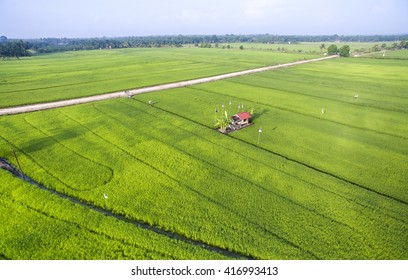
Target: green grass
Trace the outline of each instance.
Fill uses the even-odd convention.
[[[408,85],[406,78],[408,74],[403,62],[391,62],[387,61],[342,59],[334,61],[319,63],[318,67],[314,64],[238,78],[205,85],[196,86],[188,90],[179,89],[180,95],[196,96],[209,103],[215,100],[220,100],[213,107],[223,102],[227,104],[229,100],[257,107],[258,114],[256,124],[265,128],[262,137],[266,140],[260,143],[263,148],[306,164],[374,190],[408,202],[408,194],[405,189],[408,178],[404,170],[408,167],[406,160],[407,151],[406,142],[408,135],[407,103],[405,90]],[[195,102],[189,99],[174,98],[174,94],[158,93],[161,101],[157,106],[175,112],[178,107],[184,108]],[[193,111],[200,112],[195,118],[188,116],[182,109],[179,114],[210,126],[214,118],[211,105],[204,107],[195,107]],[[242,133],[237,134],[239,138],[251,143],[256,143],[257,128],[253,127]],[[326,108],[326,114],[321,117],[321,108]],[[338,73],[336,69],[349,69],[343,73]],[[202,115],[208,116],[204,123]],[[177,100],[178,104],[172,103],[171,100]],[[359,99],[353,99],[358,93]]]
[[[407,62],[396,60],[357,59],[336,59],[184,88],[146,94],[138,96],[33,113],[1,117],[0,154],[16,164],[12,152],[16,150],[24,172],[41,184],[76,200],[70,201],[21,182],[0,169],[1,180],[7,187],[0,189],[2,213],[7,225],[0,233],[0,255],[11,259],[53,258],[33,229],[24,232],[29,220],[38,223],[40,228],[52,225],[51,234],[43,239],[53,249],[65,243],[69,250],[55,258],[112,258],[219,258],[226,257],[187,242],[177,241],[155,231],[134,227],[131,222],[142,222],[162,231],[175,233],[189,240],[196,241],[250,258],[269,259],[407,259],[408,232],[407,121]],[[246,109],[255,106],[254,126],[226,135],[214,131],[215,109],[221,110],[222,103],[231,114],[238,111],[238,103]],[[83,205],[78,201],[126,218],[128,222],[103,215]],[[26,252],[20,250],[27,245],[19,239],[29,238],[33,234],[35,240]],[[103,252],[98,242],[117,248],[117,252]],[[71,231],[75,237],[72,242],[63,242]],[[82,245],[90,249],[74,253]],[[263,130],[257,145],[258,130],[261,126]],[[106,202],[103,197],[104,192],[110,197]],[[327,113],[319,115],[323,106]],[[156,103],[150,107],[148,100]]]
[[[1,253],[4,259],[138,259],[198,259],[202,258],[219,259],[224,257],[218,254],[209,252],[196,246],[177,241],[164,236],[100,213],[92,209],[83,207],[70,201],[56,196],[39,189],[1,172],[0,179],[8,183],[2,185],[2,190],[0,194],[0,216],[3,224],[0,230],[1,239],[0,243]]]
[[[6,60],[0,61],[0,107],[6,107],[87,96],[135,88],[226,73],[269,65],[296,61],[300,59],[317,57],[316,56],[306,55],[270,53],[266,54],[262,51],[251,51],[187,48],[159,48],[157,49],[124,49],[68,52],[30,57],[18,60]]]

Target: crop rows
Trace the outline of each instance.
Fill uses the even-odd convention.
[[[148,97],[140,96],[141,100],[156,97],[160,102],[157,106],[195,120],[209,127],[214,121],[214,113],[210,113],[225,102],[225,109],[229,110],[228,100],[234,100],[233,110],[237,110],[236,103],[244,103],[248,107],[253,106],[258,107],[254,122],[260,126],[267,127],[262,134],[263,140],[260,145],[265,149],[335,175],[406,203],[408,199],[405,189],[407,163],[406,158],[407,120],[405,112],[395,111],[387,107],[388,99],[393,99],[384,93],[381,102],[382,108],[375,109],[366,107],[372,100],[365,100],[365,93],[360,91],[360,100],[354,101],[353,96],[354,91],[348,91],[348,103],[343,101],[345,93],[334,86],[326,87],[326,91],[320,95],[315,91],[309,93],[308,89],[313,81],[303,77],[303,68],[313,69],[313,65],[289,70],[259,74],[254,78],[249,76],[186,89],[174,90],[170,94],[160,93]],[[251,143],[257,143],[256,127],[251,127],[246,132],[237,134],[238,138]],[[394,95],[400,95],[400,109],[404,107],[403,91],[400,83],[388,89]],[[290,88],[293,81],[286,81],[287,76],[291,76],[296,72],[297,91],[284,91],[275,88]],[[383,90],[379,89],[374,94],[380,99]],[[320,111],[323,106],[328,112],[322,117]],[[345,78],[343,82],[354,83]],[[325,69],[320,64],[318,69]],[[332,99],[325,99],[328,94]],[[189,108],[184,110],[179,108]]]
[[[311,180],[305,170],[306,182],[281,167],[273,171],[268,160],[247,163],[247,159],[242,159],[240,149],[229,152],[196,135],[202,134],[200,125],[192,125],[198,131],[194,134],[181,128],[190,122],[178,117],[171,117],[171,124],[153,116],[169,118],[169,114],[144,104],[115,102],[114,104],[95,105],[96,110],[87,109],[88,114],[76,116],[69,110],[65,110],[51,121],[42,112],[43,118],[33,115],[25,116],[26,123],[37,119],[43,128],[58,135],[57,127],[76,128],[77,136],[75,140],[64,140],[65,146],[72,150],[80,149],[79,143],[88,142],[88,151],[81,151],[82,155],[93,156],[95,160],[105,158],[121,174],[103,188],[109,192],[109,206],[115,211],[182,234],[190,238],[202,240],[208,243],[259,258],[328,258],[333,247],[323,245],[338,241],[340,248],[337,257],[344,258],[346,249],[357,245],[362,238],[361,221],[350,220],[343,209],[337,213],[326,210],[315,200],[319,192],[324,205],[335,205],[340,196],[305,183]],[[85,191],[67,190],[71,194],[100,205],[101,190],[92,189]],[[387,230],[400,231],[406,227],[405,223],[392,218],[392,213],[383,214],[377,213],[377,218],[386,218],[392,222]],[[344,198],[342,202],[352,205],[352,213],[371,217],[372,209],[355,205]],[[92,126],[92,119],[104,115],[104,126]],[[119,159],[126,163],[129,173],[112,162]],[[322,232],[318,228],[326,228],[341,234],[335,236]],[[213,131],[207,128],[203,136],[211,138]],[[192,141],[196,143],[189,152],[187,143]],[[149,121],[151,127],[137,125]],[[101,155],[106,149],[113,153]],[[46,157],[38,153],[34,158]],[[129,133],[134,128],[138,133]],[[253,175],[254,168],[259,171]],[[369,200],[373,198],[365,193]],[[233,141],[241,146],[240,141]],[[244,144],[247,149],[253,149]],[[114,133],[110,132],[114,126]],[[376,233],[372,240],[376,240]],[[288,192],[289,187],[293,192]]]
[[[265,53],[261,51],[217,50],[191,48],[175,49],[135,49],[88,51],[84,52],[71,52],[26,58],[24,62],[11,60],[0,63],[0,107],[5,107],[74,98],[124,90],[159,84],[210,76],[281,63],[291,62],[308,57],[313,58],[318,56],[294,54]]]
[[[38,189],[31,185],[22,185],[18,180],[7,175],[1,174],[3,180],[7,180],[8,184],[2,188],[0,200],[2,209],[1,214],[3,225],[0,230],[2,254],[7,259],[153,259],[169,259],[214,258],[221,259],[222,255],[209,252],[196,246],[189,245],[132,225],[128,223],[101,214],[93,210],[84,208],[69,201]]]
[[[2,181],[7,182],[0,195],[7,226],[0,233],[5,240],[0,246],[0,254],[5,258],[53,258],[45,248],[58,248],[59,231],[64,232],[61,239],[68,250],[54,258],[221,258],[226,257],[199,245],[204,244],[245,258],[268,259],[406,259],[408,232],[407,160],[406,97],[403,90],[407,81],[399,75],[387,78],[395,82],[387,84],[390,95],[369,85],[369,73],[357,71],[369,67],[374,78],[381,71],[392,74],[392,65],[382,60],[362,60],[326,62],[196,86],[137,96],[131,99],[120,99],[1,118],[0,155],[15,163],[11,150],[16,149],[23,171],[39,183],[75,200],[71,201],[23,183],[0,170]],[[254,126],[226,135],[217,132],[212,126],[223,105],[230,114],[255,107]],[[25,253],[18,253],[28,244],[18,239],[29,236],[36,240]],[[349,65],[351,75],[332,73],[342,65]],[[118,217],[140,222],[157,231],[137,227]],[[90,205],[113,215],[108,217],[83,205]],[[40,238],[47,227],[50,233],[43,242]],[[357,101],[352,98],[358,88],[360,97]],[[76,245],[86,247],[75,255]],[[327,108],[327,113],[320,115],[321,107]],[[23,228],[28,228],[30,234],[23,234]],[[160,233],[174,233],[173,238]],[[183,242],[175,237],[196,242]],[[27,225],[30,218],[36,225]],[[258,136],[260,126],[264,131]],[[397,62],[396,69],[403,69]],[[20,238],[13,239],[13,232]],[[41,229],[37,235],[35,226]]]

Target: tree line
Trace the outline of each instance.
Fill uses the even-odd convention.
[[[30,48],[30,44],[21,40],[17,41],[3,42],[0,43],[0,57],[4,58],[5,57],[14,57],[18,58],[31,55],[30,54],[29,50]]]
[[[258,43],[276,44],[287,43],[295,44],[301,42],[331,42],[335,41],[348,42],[376,42],[381,41],[385,42],[392,41],[400,41],[400,43],[394,43],[393,48],[408,48],[407,39],[408,35],[374,35],[370,36],[354,35],[350,36],[328,35],[309,36],[299,35],[273,35],[269,34],[247,35],[240,35],[229,34],[225,35],[180,35],[125,37],[121,37],[109,38],[105,37],[99,38],[47,38],[24,40],[7,39],[4,35],[0,37],[0,57],[20,57],[30,55],[30,50],[36,53],[48,53],[66,51],[117,48],[139,48],[162,47],[172,46],[173,47],[180,47],[186,44],[190,44],[201,47],[228,43],[245,43],[249,42]]]

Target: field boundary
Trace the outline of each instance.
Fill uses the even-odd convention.
[[[337,55],[306,60],[302,60],[294,62],[269,66],[235,72],[224,74],[203,78],[194,79],[190,80],[170,83],[152,86],[104,94],[86,97],[50,102],[28,105],[19,106],[1,109],[0,110],[0,116],[5,115],[11,115],[30,112],[45,110],[88,103],[105,100],[124,97],[131,97],[140,94],[165,90],[189,86],[221,80],[251,74],[293,66],[308,63],[330,59],[339,57]]]

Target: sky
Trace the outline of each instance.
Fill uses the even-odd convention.
[[[9,38],[45,38],[49,37],[62,38],[109,37],[163,35],[188,35],[261,34],[296,35],[341,35],[408,34],[408,0],[238,0],[130,0],[0,0],[0,34]]]

